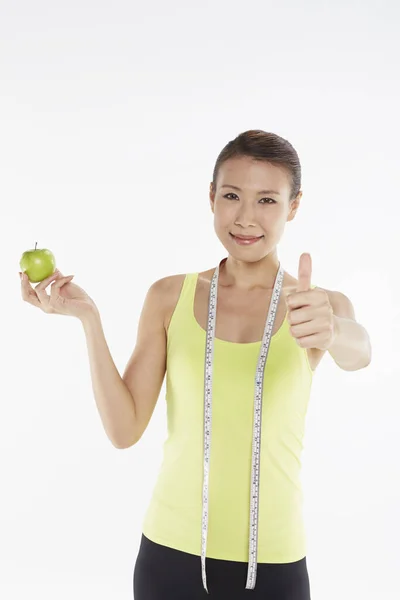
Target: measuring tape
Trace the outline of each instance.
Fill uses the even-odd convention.
[[[262,418],[263,384],[265,366],[284,275],[284,271],[279,263],[278,272],[276,277],[265,326],[263,338],[256,370],[255,382],[252,457],[249,548],[249,558],[246,589],[255,589],[257,565],[259,498],[260,451]],[[210,463],[211,429],[212,415],[212,384],[217,293],[219,273],[219,268],[226,258],[220,262],[213,275],[210,288],[208,314],[205,361],[204,410],[204,456],[203,479],[202,530],[202,542],[201,559],[203,586],[208,594],[205,562],[206,554],[208,527],[209,473]]]

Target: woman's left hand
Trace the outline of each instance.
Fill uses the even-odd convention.
[[[298,280],[297,291],[287,295],[286,300],[288,308],[288,321],[290,325],[290,332],[296,341],[298,345],[304,348],[316,348],[322,350],[327,350],[332,345],[337,333],[337,326],[335,316],[327,292],[322,289],[311,289],[311,279],[312,267],[311,256],[307,253],[303,253],[299,259]]]

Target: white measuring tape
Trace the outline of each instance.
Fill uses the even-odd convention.
[[[250,509],[249,559],[246,589],[254,589],[256,581],[257,565],[259,494],[260,451],[262,414],[263,384],[265,366],[284,275],[284,271],[279,263],[278,271],[275,282],[266,321],[262,343],[257,365],[255,380],[254,415],[252,454],[251,498]],[[204,459],[203,482],[202,533],[202,549],[201,554],[202,576],[204,589],[208,593],[205,563],[208,527],[209,470],[210,458],[212,403],[212,382],[217,295],[219,268],[226,258],[219,263],[214,273],[210,287],[207,330],[205,362],[204,411]]]

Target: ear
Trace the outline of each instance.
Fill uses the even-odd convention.
[[[213,189],[212,182],[210,183],[209,194],[210,204],[212,212],[214,213],[215,194],[215,190],[214,192]]]
[[[302,191],[300,191],[293,202],[291,203],[288,214],[287,221],[288,222],[293,220],[296,214],[300,204],[301,199],[303,194]]]

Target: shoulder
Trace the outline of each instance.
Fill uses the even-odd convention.
[[[174,310],[179,298],[187,274],[183,273],[165,276],[153,282],[148,291],[148,295],[151,295],[155,303],[157,303],[165,329],[167,330],[170,317]]]
[[[186,277],[186,274],[174,274],[172,275],[165,276],[153,282],[150,288],[154,292],[162,295],[182,285]]]
[[[174,297],[179,296],[186,278],[189,274],[194,274],[194,272],[186,273],[172,274],[159,279],[152,284],[151,288],[164,299],[169,298],[170,296]],[[210,282],[214,271],[213,268],[198,273],[198,278],[199,282]]]
[[[186,277],[186,274],[174,274],[172,275],[165,276],[153,282],[149,289],[149,293],[160,303],[160,306],[168,305],[171,300],[174,296],[179,295]]]
[[[158,304],[163,320],[165,331],[168,331],[170,321],[180,296],[185,280],[189,273],[181,273],[177,274],[172,274],[161,278],[155,281],[150,288],[154,299]],[[204,288],[211,280],[214,269],[212,268],[198,273],[198,283],[201,288]]]

